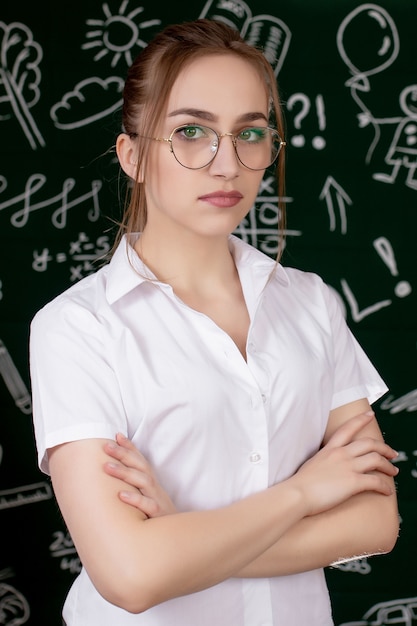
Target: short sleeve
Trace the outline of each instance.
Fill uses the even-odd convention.
[[[99,320],[93,313],[67,298],[62,298],[47,305],[36,314],[31,324],[29,351],[33,409],[33,419],[39,466],[44,473],[49,473],[47,454],[47,449],[62,443],[88,438],[114,438],[117,431],[126,432],[126,420],[116,376],[108,360],[105,330]]]
[[[334,382],[332,403],[331,408],[333,409],[358,399],[366,397],[371,405],[389,390],[387,386],[348,326],[335,293],[329,286],[323,283],[324,295],[329,316],[333,340],[334,372]]]

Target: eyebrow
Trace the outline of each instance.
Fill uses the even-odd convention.
[[[168,117],[173,117],[179,115],[186,115],[207,121],[215,122],[218,118],[210,112],[200,109],[190,108],[184,107],[186,108],[181,108],[168,113]],[[264,113],[255,111],[251,112],[245,113],[238,117],[236,121],[237,123],[246,122],[251,122],[257,120],[262,119],[268,122],[268,120]]]

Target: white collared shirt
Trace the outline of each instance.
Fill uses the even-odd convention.
[[[109,264],[64,292],[38,312],[32,323],[30,347],[34,421],[40,468],[48,473],[47,449],[64,442],[86,438],[114,438],[116,431],[124,432],[152,464],[159,479],[180,511],[221,507],[287,478],[320,447],[331,409],[367,396],[371,404],[388,389],[347,327],[335,295],[317,275],[283,267],[233,235],[230,242],[250,317],[246,362],[232,339],[209,318],[184,304],[167,284],[157,282],[124,239]],[[84,569],[69,592],[63,613],[67,626],[330,626],[333,622],[323,570],[267,579],[230,579],[209,589],[164,603],[136,616],[106,602],[96,591]]]

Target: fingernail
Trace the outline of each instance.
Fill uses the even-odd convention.
[[[374,412],[371,410],[369,412],[368,410],[365,414],[365,415],[370,416],[374,416]]]
[[[121,491],[120,493],[120,497],[122,497],[126,499],[131,499],[133,495],[133,493],[128,491]]]

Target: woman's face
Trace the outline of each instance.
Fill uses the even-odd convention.
[[[202,236],[226,236],[232,233],[254,203],[264,171],[253,171],[243,166],[238,160],[230,136],[221,138],[217,154],[212,162],[201,169],[187,169],[181,165],[170,151],[169,142],[153,140],[144,173],[144,186],[147,202],[147,223],[145,230],[159,232],[166,231],[167,236],[180,235],[183,230]],[[173,86],[167,105],[166,114],[158,130],[158,138],[168,138],[174,128],[186,124],[204,125],[213,129],[218,133],[235,133],[247,126],[268,126],[268,95],[264,83],[252,65],[236,56],[225,54],[197,59],[183,69]]]

